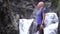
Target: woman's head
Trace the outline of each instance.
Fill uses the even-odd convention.
[[[44,7],[44,2],[39,2],[37,6],[38,8],[38,9],[42,7]]]

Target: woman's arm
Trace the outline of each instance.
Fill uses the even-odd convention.
[[[44,27],[44,23],[45,17],[45,13],[43,13],[43,16],[42,23],[40,27],[43,29]]]
[[[45,15],[45,13],[43,13],[42,25],[44,25]]]

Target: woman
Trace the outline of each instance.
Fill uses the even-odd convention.
[[[40,32],[40,34],[43,34],[43,25],[45,17],[45,11],[44,6],[44,2],[39,2],[37,6],[38,7],[38,11],[36,15],[37,24],[38,24],[37,28]]]

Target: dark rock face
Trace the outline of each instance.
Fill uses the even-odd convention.
[[[4,0],[0,2],[0,34],[18,34],[18,18],[19,18],[19,15],[14,11],[14,14],[12,10],[14,9],[10,10],[10,8],[9,8],[7,0]],[[12,12],[11,12],[12,11]],[[18,16],[18,17],[17,16]],[[17,17],[17,18],[16,17]]]
[[[28,0],[2,0],[0,4],[0,9],[1,7],[0,12],[0,34],[18,34],[19,29],[18,31],[18,29],[19,25],[18,27],[19,23],[19,18],[22,18],[20,17],[24,18],[30,18],[31,13],[32,15],[33,8],[36,6],[32,4],[34,3],[31,2],[31,0],[30,1]],[[30,17],[28,17],[28,16],[29,16]]]

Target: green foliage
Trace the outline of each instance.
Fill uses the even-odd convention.
[[[57,8],[59,9],[58,14],[59,12],[59,16],[60,18],[60,0],[58,3],[58,7]]]
[[[59,0],[58,8],[60,9],[60,2]]]
[[[51,6],[53,7],[57,7],[58,3],[58,0],[51,0],[52,4]]]

